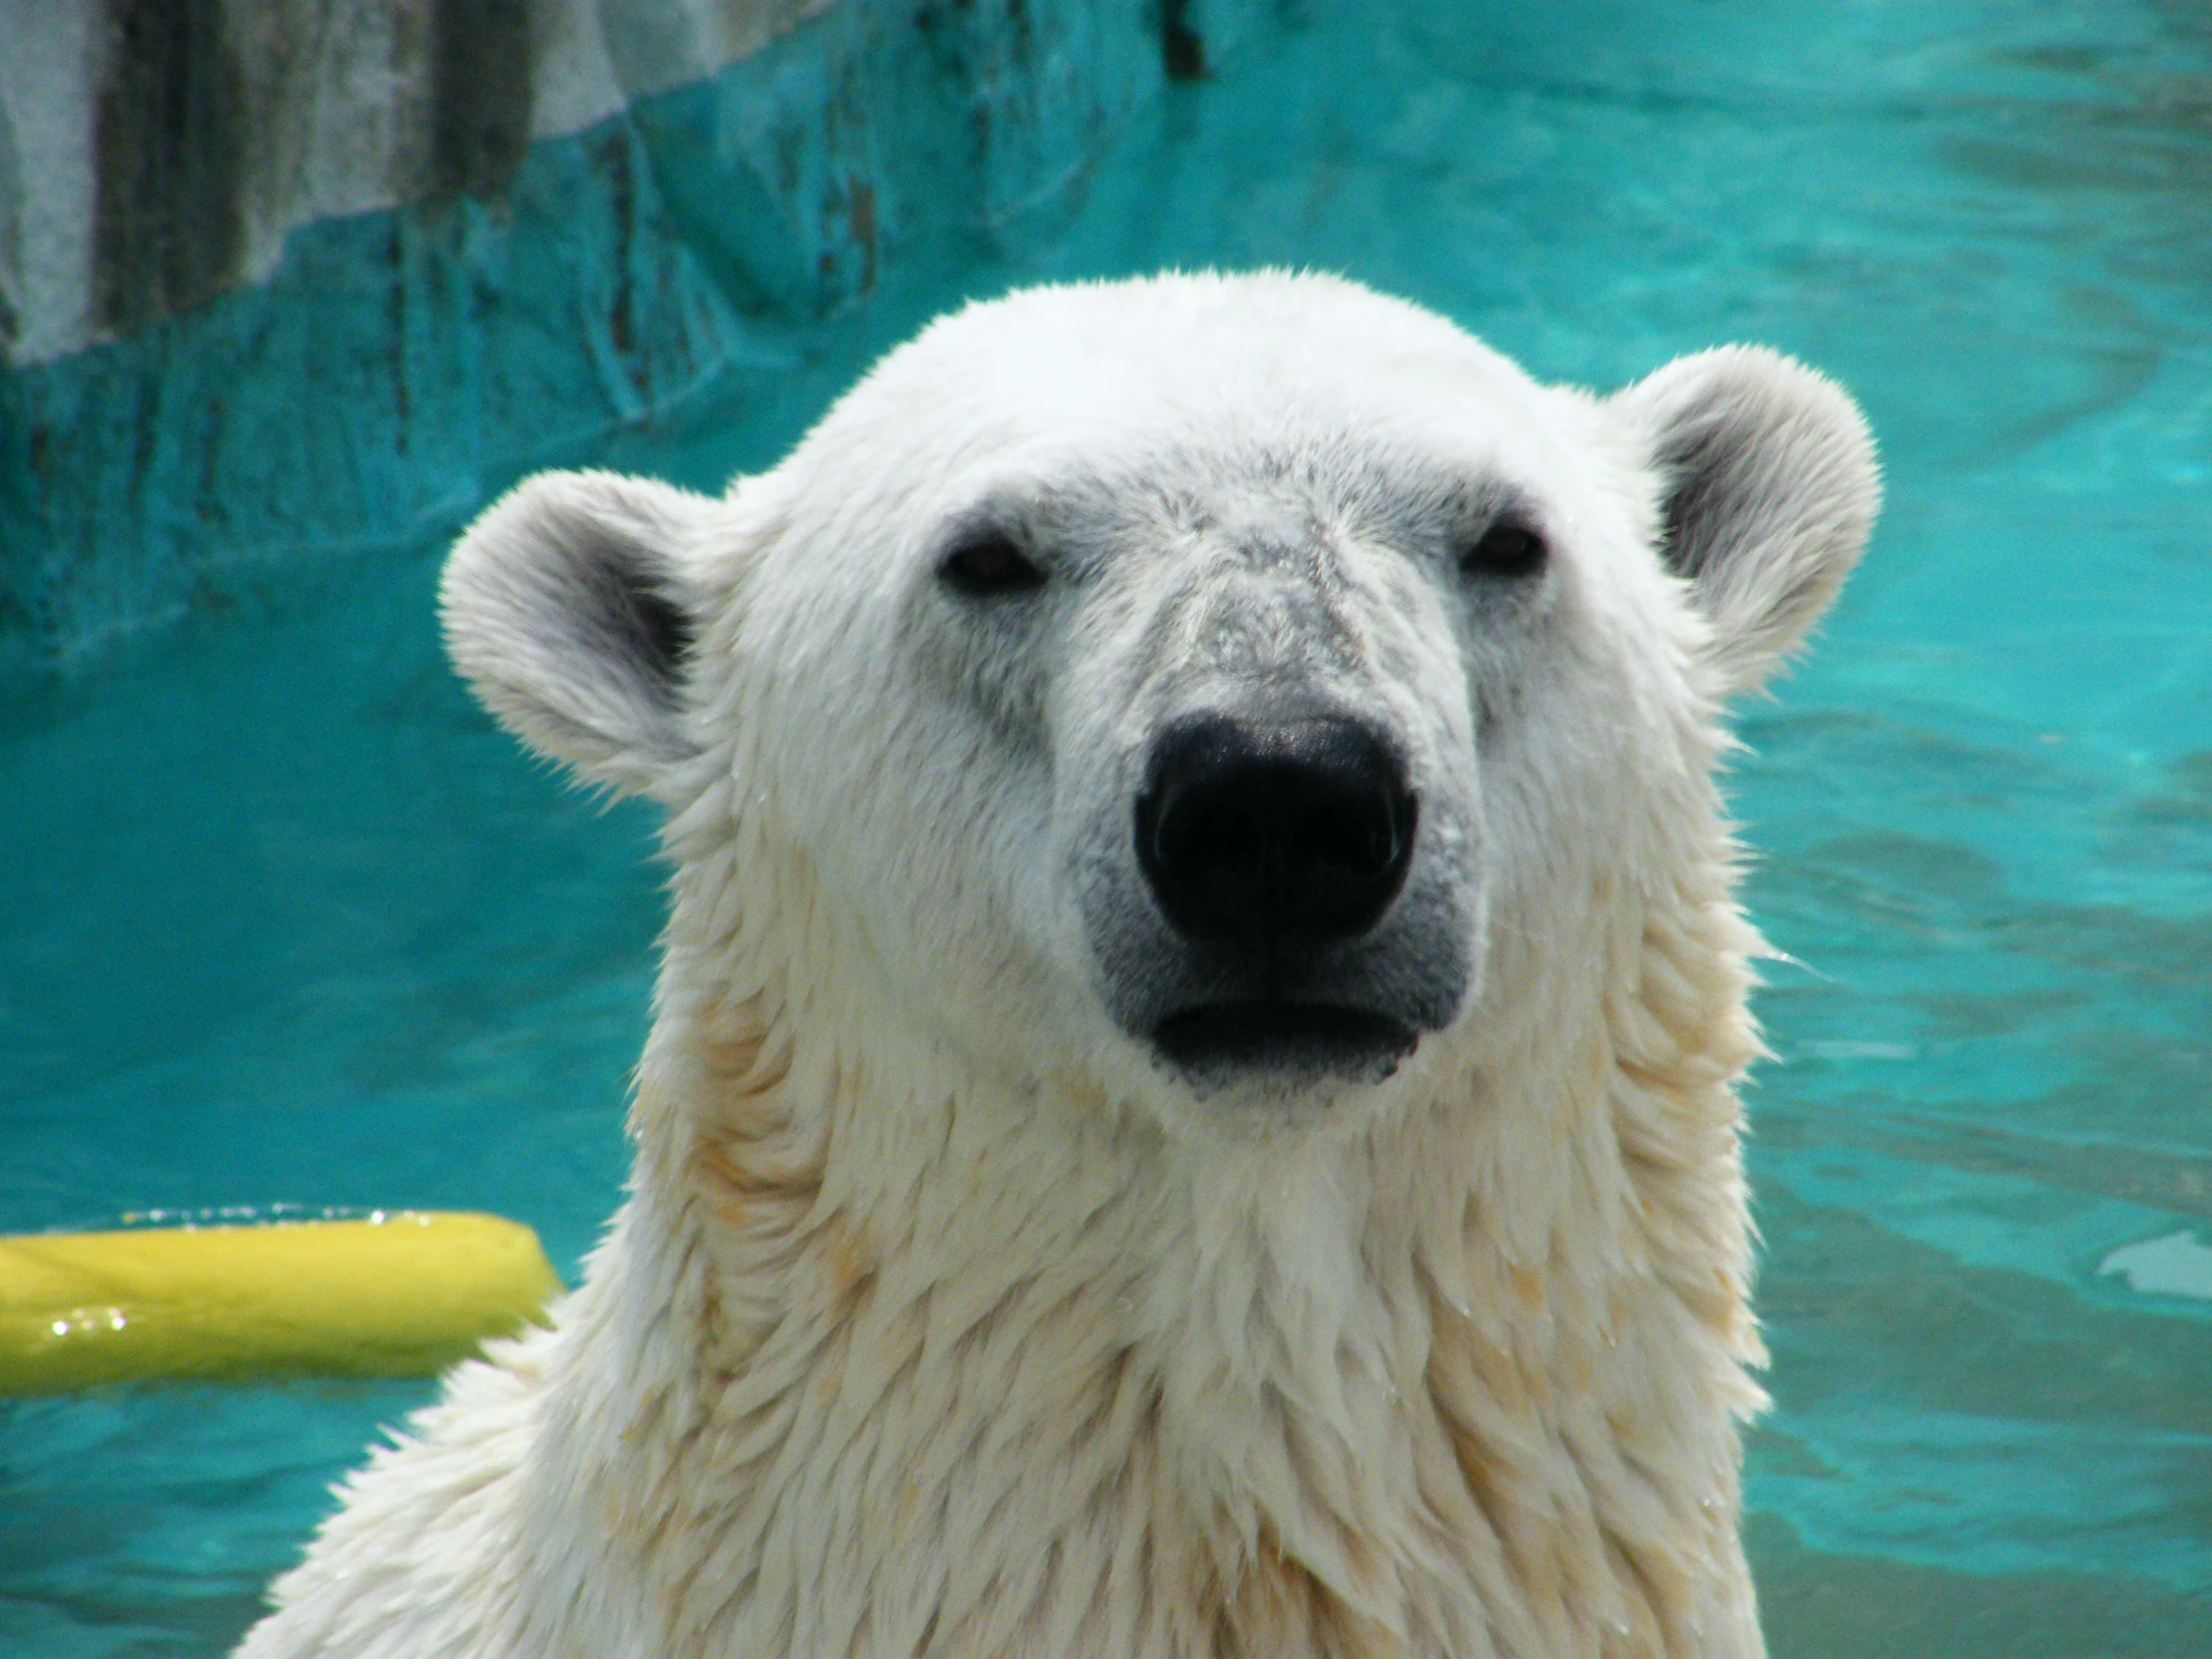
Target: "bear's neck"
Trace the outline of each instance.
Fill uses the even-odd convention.
[[[864,1049],[809,1041],[790,997],[676,1001],[667,987],[708,980],[676,967],[664,978],[664,1008],[641,1072],[637,1190],[580,1322],[622,1350],[627,1399],[600,1402],[619,1452],[598,1474],[618,1510],[679,1511],[639,1536],[630,1566],[681,1628],[762,1643],[743,1651],[840,1651],[867,1620],[884,1651],[1368,1653],[1580,1651],[1575,1632],[1628,1629],[1664,1642],[1715,1616],[1685,1587],[1716,1580],[1699,1558],[1735,1550],[1736,1448],[1726,1420],[1759,1402],[1743,1367],[1756,1358],[1731,1082],[1747,1059],[1742,956],[1752,942],[1715,874],[1654,901],[1598,895],[1586,947],[1519,961],[1503,941],[1489,972],[1531,992],[1485,1024],[1481,1043],[1430,1056],[1418,1104],[1339,1132],[1203,1145],[1096,1103],[1025,1096],[955,1076],[914,1087]]]

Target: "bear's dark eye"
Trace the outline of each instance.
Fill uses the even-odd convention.
[[[1461,570],[1473,576],[1512,577],[1531,575],[1541,568],[1547,555],[1546,543],[1540,534],[1522,525],[1506,522],[1492,525],[1460,553],[1459,562]]]
[[[974,599],[1012,596],[1033,591],[1045,584],[1046,576],[1004,533],[984,532],[963,541],[941,560],[939,576],[956,590]]]

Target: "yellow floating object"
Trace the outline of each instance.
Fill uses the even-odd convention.
[[[469,1354],[487,1337],[513,1335],[563,1290],[531,1228],[485,1214],[393,1211],[363,1219],[0,1237],[0,1394],[50,1393],[116,1382],[151,1379],[244,1380],[276,1375],[424,1377]]]

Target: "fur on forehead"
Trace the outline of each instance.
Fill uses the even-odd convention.
[[[792,457],[803,470],[815,453],[847,455],[855,444],[943,467],[1028,453],[1071,456],[1136,441],[1157,452],[1182,439],[1213,449],[1259,446],[1316,431],[1317,421],[1339,431],[1425,431],[1491,410],[1506,430],[1539,415],[1548,394],[1509,360],[1435,314],[1334,277],[1262,272],[1240,276],[1201,275],[1031,288],[968,306],[937,321],[886,357],[834,407]]]

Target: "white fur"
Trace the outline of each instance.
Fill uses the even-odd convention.
[[[1866,438],[1842,394],[1780,358],[1745,352],[1604,401],[1537,385],[1436,318],[1337,281],[1274,276],[1036,290],[952,317],[885,362],[778,469],[716,502],[598,474],[537,481],[492,510],[455,555],[445,601],[455,653],[497,713],[591,779],[663,801],[675,876],[655,1025],[638,1073],[632,1195],[551,1330],[496,1348],[362,1471],[242,1652],[254,1659],[769,1659],[782,1655],[1751,1656],[1762,1650],[1738,1527],[1738,1423],[1761,1406],[1735,1080],[1757,1051],[1731,849],[1713,784],[1720,702],[1800,638],[1856,556],[1876,495]],[[1082,936],[1052,861],[1083,768],[1119,741],[1118,623],[1089,604],[1022,661],[929,669],[967,646],[928,610],[928,535],[965,501],[1111,461],[1218,470],[1236,443],[1297,442],[1331,421],[1375,446],[1382,474],[1431,440],[1534,491],[1557,551],[1534,621],[1458,622],[1444,580],[1364,544],[1349,553],[1368,644],[1412,665],[1369,688],[1405,725],[1430,788],[1478,795],[1480,973],[1462,1011],[1382,1084],[1216,1107],[1173,1082],[1098,1014]],[[618,562],[693,619],[680,698],[670,704],[606,646],[568,562],[619,543]],[[1684,466],[1755,477],[1753,527],[1699,520],[1695,591],[1653,553]],[[930,687],[1003,672],[1061,759],[1045,770]],[[1224,481],[1195,526],[1274,510]],[[1509,714],[1477,735],[1476,698],[1511,693]]]

